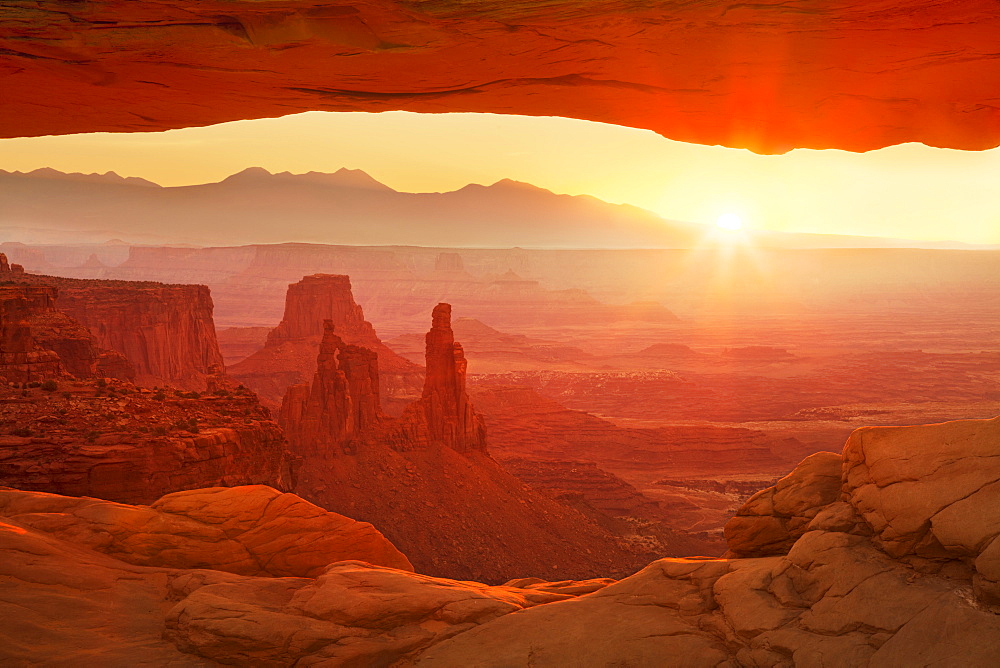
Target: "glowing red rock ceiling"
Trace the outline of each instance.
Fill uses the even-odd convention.
[[[0,0],[0,135],[9,137],[99,131],[159,130],[315,110],[470,111],[564,116],[652,129],[676,140],[743,147],[762,152],[780,152],[795,147],[835,147],[859,151],[910,141],[961,149],[983,149],[1000,145],[1000,5],[994,0],[836,0],[739,2],[626,0],[363,0],[353,2],[176,0]]]

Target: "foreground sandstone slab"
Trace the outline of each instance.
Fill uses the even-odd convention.
[[[148,507],[126,505],[94,499],[70,497],[0,488],[0,516],[24,529],[32,529],[135,565],[178,568],[205,568],[244,575],[315,576],[329,564],[346,559],[362,559],[366,562],[412,571],[409,561],[370,524],[359,522],[322,509],[292,494],[285,494],[263,485],[228,488],[211,488],[170,493]]]
[[[751,498],[725,528],[731,554],[758,558],[658,560],[639,573],[586,596],[508,615],[429,648],[416,659],[419,666],[605,666],[615,662],[633,666],[917,666],[921,665],[994,666],[1000,651],[1000,616],[995,615],[1000,565],[1000,422],[1000,418],[911,427],[860,429],[851,436],[841,456],[825,452],[810,456],[781,481]]]
[[[197,666],[227,664],[264,666],[313,665],[388,665],[441,640],[511,612],[572,596],[538,589],[497,587],[412,574],[408,561],[370,526],[324,511],[295,496],[260,487],[196,490],[169,495],[150,507],[135,507],[91,499],[0,489],[0,650],[0,665],[44,665]],[[583,582],[584,590],[599,585]],[[379,561],[399,568],[372,564]]]

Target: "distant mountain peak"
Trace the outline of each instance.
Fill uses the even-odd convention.
[[[298,174],[287,171],[272,173],[262,167],[249,167],[224,179],[222,183],[234,183],[250,181],[258,182],[263,181],[301,183],[307,183],[360,190],[368,190],[388,192],[395,192],[392,188],[378,181],[363,170],[357,169],[340,168],[336,172],[330,173],[314,171]]]
[[[160,188],[160,184],[138,177],[124,177],[113,171],[108,171],[102,174],[98,173],[63,172],[50,167],[43,167],[25,173],[17,172],[2,172],[6,174],[23,176],[32,178],[53,179],[93,182],[99,182],[123,185],[134,185],[138,186]]]
[[[533,184],[508,178],[504,178],[496,182],[489,187],[494,188],[498,187],[507,188],[513,188],[525,190],[551,192],[546,189]]]
[[[228,183],[266,178],[273,176],[271,172],[261,167],[255,167],[251,166],[244,169],[229,176],[222,180],[222,183]]]
[[[481,190],[498,191],[513,191],[552,194],[552,192],[544,188],[525,182],[514,180],[509,178],[505,178],[488,185],[471,183],[461,188],[455,192],[465,192]]]

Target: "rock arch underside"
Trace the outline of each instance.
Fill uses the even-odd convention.
[[[276,116],[308,110],[365,111],[488,112],[571,117],[650,129],[675,140],[746,148],[772,154],[798,147],[868,150],[911,140],[939,147],[980,150],[1000,145],[1000,55],[995,38],[1000,32],[1000,6],[992,0],[923,1],[663,2],[640,0],[360,0],[353,2],[237,0],[94,1],[4,0],[0,3],[0,135],[5,137],[104,131],[149,131]]]

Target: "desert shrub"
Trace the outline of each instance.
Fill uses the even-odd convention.
[[[164,436],[167,434],[167,430],[165,426],[159,425],[153,429],[153,433],[158,436]]]
[[[40,386],[43,391],[50,392],[54,392],[58,390],[58,383],[54,380],[50,379],[43,382]]]
[[[102,389],[107,387],[108,384],[106,379],[104,378],[98,378],[96,382],[97,387]]]
[[[92,430],[85,435],[85,439],[87,443],[92,443],[99,437],[100,433]]]
[[[29,437],[33,434],[32,430],[26,427],[22,427],[20,428],[16,428],[11,432],[13,436],[25,437]]]
[[[162,391],[158,391],[154,394],[152,398],[157,401],[163,401],[167,398],[166,397],[165,393],[161,390]]]

